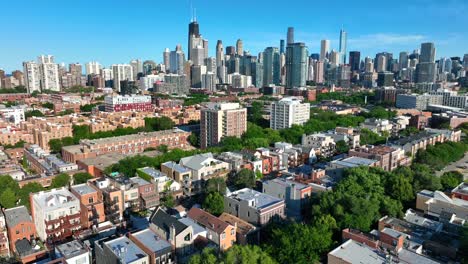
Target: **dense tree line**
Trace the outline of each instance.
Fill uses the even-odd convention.
[[[27,93],[27,90],[25,86],[17,86],[15,87],[10,89],[8,88],[1,88],[0,90],[0,94],[4,94],[21,93]]]
[[[269,255],[259,247],[254,245],[235,245],[225,252],[218,253],[214,248],[205,248],[201,253],[193,255],[190,259],[188,263],[191,264],[237,264],[241,263],[262,264],[276,264],[277,262]]]
[[[433,146],[429,146],[424,150],[418,151],[415,161],[419,163],[428,164],[432,168],[436,170],[440,170],[446,166],[450,163],[460,160],[468,149],[468,145],[464,141],[460,142],[450,142],[438,143]]]
[[[373,94],[368,92],[356,92],[352,93],[342,92],[330,92],[328,93],[321,93],[317,94],[316,102],[320,102],[324,100],[339,100],[344,102],[345,103],[350,104],[361,105],[365,105],[365,99],[367,95],[367,102],[373,98]]]

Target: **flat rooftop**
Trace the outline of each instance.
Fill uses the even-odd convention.
[[[143,132],[136,134],[127,135],[114,137],[95,139],[91,140],[87,139],[80,140],[80,144],[87,145],[92,146],[90,145],[101,144],[109,144],[117,142],[130,141],[139,140],[146,137],[150,137],[167,136],[176,134],[181,133],[188,133],[178,128],[174,128],[174,129],[150,132]]]
[[[84,183],[83,184],[75,185],[71,186],[71,189],[82,195],[84,195],[97,192],[94,188],[90,187],[88,184]]]
[[[84,247],[85,246],[76,240],[72,241],[64,244],[57,245],[56,248],[60,253],[61,255],[67,259],[84,254],[85,253],[89,251]]]
[[[38,193],[33,194],[32,199],[45,211],[54,210],[60,208],[67,207],[74,202],[78,202],[78,199],[67,189],[64,187],[60,189],[53,189],[49,191],[42,191]]]
[[[358,157],[349,157],[342,160],[333,161],[332,163],[338,164],[347,167],[352,167],[365,166],[369,166],[378,161],[370,159]]]
[[[123,264],[124,263],[132,263],[147,256],[147,254],[134,243],[129,239],[125,236],[106,242],[104,244],[109,247],[114,254],[118,257],[120,257],[124,258]],[[118,252],[120,253],[115,253]]]
[[[165,249],[170,248],[172,248],[171,244],[167,241],[161,238],[154,232],[150,229],[146,229],[132,234],[133,238],[134,237],[144,245],[154,252],[158,252]]]
[[[32,219],[26,207],[24,206],[20,206],[18,207],[7,209],[5,209],[4,213],[7,226],[11,228],[17,225],[22,222],[32,222]]]
[[[234,199],[240,201],[245,201],[249,202],[249,206],[254,208],[257,209],[262,209],[278,203],[283,202],[283,200],[281,199],[276,198],[270,195],[259,192],[248,188],[245,188],[240,190],[233,192],[226,196],[230,197],[228,198]]]
[[[381,254],[369,247],[359,243],[351,239],[349,239],[328,254],[338,258],[348,263],[359,263],[374,264],[378,264],[387,263],[386,260],[385,255]]]

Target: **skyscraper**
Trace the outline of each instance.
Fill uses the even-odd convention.
[[[114,64],[113,66],[112,64],[112,69],[114,80],[114,90],[115,90],[120,93],[121,91],[121,81],[131,81],[134,79],[133,74],[133,67],[129,64]]]
[[[340,57],[341,53],[335,50],[332,50],[329,56],[330,63],[336,66],[338,66],[340,62]]]
[[[380,54],[378,55],[377,56],[377,60],[376,71],[378,72],[382,72],[386,71],[387,67],[387,57],[385,55],[381,54]]]
[[[293,43],[287,45],[286,52],[286,79],[285,83],[287,88],[305,87],[308,73],[307,69],[308,59],[308,50],[304,43]]]
[[[347,32],[342,29],[340,31],[340,40],[339,45],[340,59],[341,57],[340,62],[341,64],[345,64],[346,63],[346,59],[347,41]]]
[[[41,78],[41,90],[43,91],[47,90],[56,91],[60,91],[61,87],[60,88],[59,67],[54,61],[54,57],[51,55],[42,55],[38,57],[39,66],[39,70]]]
[[[191,50],[193,47],[193,38],[199,38],[200,36],[199,29],[199,25],[195,18],[192,18],[192,22],[189,24],[188,41],[188,58],[190,61],[191,57]]]
[[[176,50],[170,52],[170,61],[169,65],[170,65],[169,71],[172,73],[181,75],[184,74],[185,56],[180,44],[176,46]]]
[[[287,43],[288,45],[294,43],[294,28],[292,27],[288,27],[287,34]]]
[[[318,84],[320,84],[324,82],[324,62],[322,61],[316,61],[314,65],[314,82]]]
[[[239,56],[243,56],[243,41],[240,39],[238,39],[236,43],[236,48],[238,57]]]
[[[351,67],[351,71],[359,71],[360,65],[360,52],[358,51],[352,51],[350,52],[349,53],[349,64]]]
[[[267,47],[264,52],[263,55],[263,86],[267,86],[271,84],[279,85],[280,83],[280,54],[278,48],[274,47]]]
[[[280,54],[286,53],[285,52],[285,41],[286,40],[282,39],[280,41]]]
[[[194,51],[194,49],[197,49],[196,54],[197,52],[197,56],[199,56],[198,61],[199,62],[203,63],[204,59],[208,57],[208,40],[203,39],[201,33],[200,35],[199,25],[197,21],[196,22],[196,17],[194,16],[191,23],[189,25],[189,37],[188,56],[188,60],[194,61],[193,55]]]
[[[133,80],[137,80],[138,78],[138,74],[143,72],[143,70],[142,63],[140,59],[135,59],[130,61],[130,65],[132,66],[133,74]]]
[[[39,91],[41,90],[40,83],[40,76],[39,65],[34,61],[31,61],[27,62],[23,62],[23,65],[25,84],[28,93],[31,93],[35,91]]]
[[[226,55],[233,56],[235,55],[236,51],[235,52],[235,47],[233,46],[227,46],[226,49]]]
[[[166,48],[163,53],[163,62],[165,66],[166,71],[169,71],[170,67],[170,53],[171,53],[169,49],[170,48]]]
[[[275,129],[282,129],[289,128],[294,124],[298,125],[302,125],[310,119],[310,103],[302,103],[298,98],[292,97],[288,97],[280,100],[271,104],[270,121],[270,128]]]
[[[217,41],[216,50],[216,63],[218,67],[224,65],[224,58],[223,45],[221,40],[219,40]]]
[[[421,53],[419,57],[419,62],[416,66],[416,82],[421,83],[427,82],[431,83],[435,82],[436,78],[436,67],[435,60],[436,52],[435,48],[434,43],[421,43]]]
[[[328,58],[329,54],[330,44],[330,40],[321,40],[321,45],[320,60],[323,61],[327,58]]]
[[[100,74],[101,65],[97,62],[93,61],[88,63],[85,65],[86,70],[86,74],[88,75],[93,74]]]

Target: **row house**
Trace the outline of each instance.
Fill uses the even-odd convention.
[[[169,177],[167,174],[155,169],[151,167],[146,167],[137,169],[136,175],[150,178],[152,183],[154,183],[156,187],[156,192],[160,193],[168,192],[172,195],[177,199],[183,194],[182,188],[180,183]]]
[[[400,148],[397,148],[381,145],[377,146],[368,146],[362,147],[355,149],[349,151],[349,156],[354,157],[359,157],[378,161],[378,167],[379,167],[386,171],[391,171],[395,169],[399,166],[404,166],[409,165],[410,159],[405,156],[404,150]]]
[[[99,192],[86,183],[82,183],[84,184],[73,185],[70,189],[73,194],[79,199],[80,203],[81,223],[83,229],[88,229],[92,227],[97,227],[99,223],[101,223],[105,221],[104,203],[103,202],[102,193]]]
[[[78,166],[76,164],[65,162],[54,155],[50,155],[47,151],[43,150],[40,146],[36,145],[31,145],[24,149],[24,156],[28,165],[34,171],[41,174],[45,174],[49,176],[61,173],[65,173],[78,170]]]
[[[187,140],[190,133],[176,128],[173,129],[153,132],[146,132],[130,135],[90,140],[81,140],[79,145],[75,145],[64,147],[62,149],[62,158],[66,161],[75,163],[77,160],[96,157],[104,154],[111,153],[131,154],[136,153],[142,153],[145,149],[152,148],[157,148],[158,146],[165,145],[170,149],[176,148],[187,149],[190,145]]]
[[[360,146],[360,135],[358,131],[351,127],[336,127],[335,130],[327,132],[326,135],[332,137],[335,142],[342,141],[346,142],[351,150]]]
[[[393,130],[393,125],[389,120],[385,119],[368,118],[359,126],[362,128],[367,129],[371,131],[380,135],[381,135],[385,133],[391,134]]]
[[[150,260],[149,256],[136,244],[126,236],[122,236],[115,238],[105,238],[94,242],[94,246],[95,256],[96,263],[105,264],[112,264],[116,263],[127,264],[148,264]]]
[[[0,210],[0,257],[9,257],[11,253],[10,252],[10,248],[7,231],[6,219],[4,214]]]
[[[277,198],[267,194],[258,192],[249,188],[245,188],[231,193],[226,194],[224,197],[224,212],[231,214],[257,226],[265,226],[271,219],[276,217],[283,218],[285,217],[285,203],[283,199]]]
[[[171,244],[166,240],[161,237],[155,232],[149,228],[143,230],[128,234],[128,238],[134,243],[149,256],[149,264],[166,264],[175,263],[174,251]]]
[[[31,213],[38,235],[42,241],[47,241],[48,243],[52,243],[63,240],[72,236],[81,229],[81,217],[80,208],[81,208],[79,199],[65,187],[58,189],[54,189],[47,191],[43,191],[36,193],[30,195],[31,207]]]
[[[427,146],[434,145],[439,142],[441,143],[446,141],[444,134],[437,132],[427,131],[427,130],[417,134],[396,140],[389,143],[390,146],[403,149],[406,155],[414,158],[419,150],[426,150]]]
[[[192,171],[188,168],[171,161],[162,164],[161,165],[161,172],[167,175],[172,179],[179,183],[180,183],[182,190],[184,196],[191,196],[192,194]]]
[[[28,143],[34,143],[34,138],[33,134],[13,126],[7,125],[9,126],[4,126],[0,127],[0,144],[3,145],[14,145],[17,143],[22,141]]]

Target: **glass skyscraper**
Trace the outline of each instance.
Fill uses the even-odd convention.
[[[347,41],[347,32],[342,29],[340,31],[339,51],[341,55],[340,58],[341,65],[346,63],[346,59]]]

